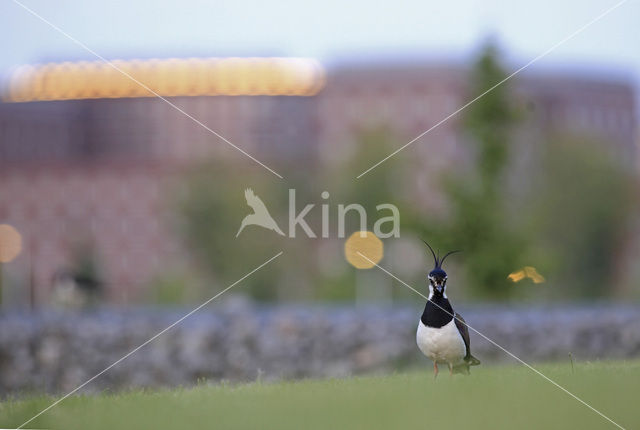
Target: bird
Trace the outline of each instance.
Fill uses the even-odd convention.
[[[283,236],[285,235],[276,223],[269,213],[266,207],[260,198],[255,194],[251,188],[245,189],[245,198],[248,205],[253,209],[254,213],[248,215],[242,220],[241,225],[236,235],[236,238],[247,225],[257,225],[274,231]]]
[[[450,251],[440,259],[427,242],[423,241],[429,248],[434,259],[435,266],[428,275],[429,296],[422,315],[419,321],[416,336],[417,345],[423,354],[434,362],[434,379],[438,374],[438,364],[446,363],[452,376],[455,373],[470,374],[470,366],[480,365],[480,361],[471,354],[470,345],[470,338],[467,324],[461,315],[454,311],[446,293],[447,273],[442,269],[442,265],[448,256],[458,251]]]
[[[56,305],[69,308],[80,308],[89,306],[96,303],[100,298],[103,292],[104,285],[96,275],[90,272],[77,269],[60,268],[54,274],[52,279],[53,289],[53,300]]]

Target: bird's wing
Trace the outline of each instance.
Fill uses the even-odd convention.
[[[455,312],[455,318],[454,318],[456,326],[460,334],[464,341],[466,348],[466,354],[465,359],[471,356],[470,347],[470,338],[467,324],[463,318],[459,313]]]
[[[248,205],[253,208],[255,213],[264,212],[269,213],[262,201],[259,197],[255,195],[251,188],[245,189],[245,197]]]

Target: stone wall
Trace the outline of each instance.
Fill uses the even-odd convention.
[[[221,380],[240,381],[311,377],[339,377],[374,371],[389,371],[422,365],[427,373],[432,365],[420,355],[415,344],[415,329],[423,305],[359,308],[297,305],[293,306],[264,307],[240,300],[231,300],[201,310],[144,346],[85,387],[86,391],[143,387],[190,385],[202,380],[212,381]],[[34,391],[63,392],[71,390],[96,374],[180,318],[189,310],[135,309],[122,310],[103,309],[84,313],[40,312],[6,312],[0,315],[0,389],[3,396]],[[563,360],[569,363],[569,352],[577,360],[640,357],[640,307],[598,305],[589,307],[528,308],[470,307],[458,309],[470,325],[525,361]],[[471,330],[473,353],[484,363],[515,361],[511,357]]]

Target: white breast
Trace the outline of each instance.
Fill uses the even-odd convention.
[[[464,341],[457,328],[453,319],[449,323],[440,328],[434,328],[425,326],[421,321],[419,322],[416,337],[417,343],[420,350],[430,359],[437,362],[445,362],[454,365],[460,362],[466,354],[466,348]]]

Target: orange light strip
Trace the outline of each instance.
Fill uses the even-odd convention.
[[[322,67],[316,60],[303,58],[189,58],[191,59],[114,60],[114,65],[162,96],[211,96],[222,95],[233,96],[246,95],[253,96],[260,95],[311,96],[317,94],[325,85],[325,73]],[[111,98],[154,97],[153,94],[108,64],[100,61],[54,63],[32,66],[28,65],[19,67],[12,75],[2,97],[3,101],[10,102]]]

